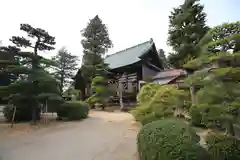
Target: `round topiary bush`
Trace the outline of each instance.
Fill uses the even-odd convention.
[[[136,121],[140,121],[141,122],[143,118],[149,114],[152,114],[152,109],[148,106],[139,106],[131,110],[131,114],[132,114]]]
[[[206,137],[206,141],[208,149],[209,152],[212,158],[212,160],[239,160],[240,158],[240,139],[239,141],[236,137],[220,134],[213,133],[215,134],[211,134]]]
[[[174,119],[164,119],[162,120],[158,120],[143,126],[138,135],[137,140],[139,156],[140,160],[199,160],[203,159],[208,160],[208,155],[206,151],[198,145],[199,140],[201,139],[197,136],[195,132],[189,125],[184,122],[180,120]]]
[[[66,103],[61,104],[57,112],[58,117],[61,119],[66,118],[64,119],[71,120],[79,120],[84,119],[88,117],[89,109],[89,105],[81,101],[67,101],[69,102],[64,102]]]
[[[161,86],[162,85],[153,84],[149,84],[151,83],[144,85],[140,90],[137,96],[137,100],[140,105],[144,105],[148,103],[149,103],[149,102],[156,93]]]
[[[161,119],[161,117],[158,117],[153,113],[149,114],[145,115],[147,116],[142,117],[140,121],[142,125],[146,125],[147,124]]]

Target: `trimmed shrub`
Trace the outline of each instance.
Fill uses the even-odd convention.
[[[21,99],[16,105],[16,111],[15,115],[14,122],[22,122],[31,121],[32,119],[32,113],[33,105],[37,105],[34,103],[31,102],[33,101],[26,99]],[[12,120],[12,115],[13,117],[14,108],[10,105],[8,105],[4,107],[3,112],[4,116],[8,122],[11,122]],[[40,108],[37,108],[36,117],[38,121],[40,118]]]
[[[142,121],[143,118],[149,114],[153,113],[152,112],[152,109],[148,106],[139,106],[135,108],[131,111],[131,115],[132,114],[136,121]]]
[[[199,160],[203,159],[208,160],[208,155],[206,151],[198,145],[199,140],[201,139],[197,136],[195,132],[189,125],[184,122],[180,120],[174,119],[165,119],[163,120],[158,120],[143,126],[138,135],[137,140],[138,149],[140,160]]]
[[[201,110],[195,107],[192,107],[190,110],[191,121],[189,122],[194,126],[202,126],[203,125],[201,121],[202,121],[202,116],[200,112],[201,112]]]
[[[89,109],[89,105],[81,101],[69,101],[60,105],[59,110],[58,108],[57,114],[60,119],[75,120],[79,120],[84,119],[88,117]]]
[[[141,106],[142,105],[148,103],[156,93],[157,91],[161,86],[162,85],[152,84],[147,84],[143,86],[139,92],[137,96],[137,100]]]
[[[215,134],[211,134],[206,137],[206,141],[208,148],[208,150],[212,158],[212,160],[239,160],[240,158],[240,140],[239,140],[235,137],[221,134],[213,133]]]
[[[156,115],[152,113],[153,114],[149,114],[143,117],[142,118],[140,121],[142,125],[145,125],[152,122],[162,119],[161,117],[157,117]]]
[[[94,95],[85,100],[85,103],[89,104],[92,110],[94,108],[96,103],[100,103],[100,99],[97,97],[95,97]]]

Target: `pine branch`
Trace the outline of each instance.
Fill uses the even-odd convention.
[[[25,39],[27,38],[17,36],[13,36],[10,40],[11,41],[18,47],[26,47],[24,48],[28,47],[32,47],[33,48],[31,43],[30,40]]]

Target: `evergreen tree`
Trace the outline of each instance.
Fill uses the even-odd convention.
[[[88,85],[91,84],[91,80],[96,76],[96,70],[97,70],[96,66],[103,63],[103,57],[107,50],[113,46],[111,41],[109,37],[108,30],[105,24],[103,24],[101,19],[100,19],[98,15],[97,15],[92,19],[91,19],[87,25],[87,27],[82,30],[82,36],[85,38],[82,40],[83,52],[84,54],[82,60],[82,64],[81,69],[80,69],[75,77],[75,85],[76,89],[81,89],[82,93],[82,96],[85,97],[85,90],[86,86],[88,89]]]
[[[200,51],[202,52],[200,57],[196,59],[189,61],[184,67],[188,69],[197,69],[206,68],[195,73],[187,78],[185,82],[191,86],[196,86],[201,88],[196,93],[196,95],[193,95],[196,102],[195,106],[192,110],[199,114],[200,114],[200,123],[205,125],[209,127],[221,127],[226,129],[228,133],[234,135],[233,124],[239,115],[240,101],[239,97],[240,91],[240,53],[238,48],[239,44],[240,32],[240,22],[234,23],[228,23],[221,25],[215,27],[207,33],[207,34],[201,41],[202,46]]]
[[[92,95],[87,101],[91,106],[95,104],[95,103],[99,103],[102,104],[102,108],[103,110],[106,105],[106,104],[110,99],[114,92],[109,86],[108,81],[108,75],[111,74],[108,70],[109,70],[108,65],[103,63],[99,63],[101,64],[96,65],[96,76],[92,79],[91,88],[93,94]]]
[[[17,48],[12,46],[4,47],[6,46],[1,46],[0,49],[0,86],[5,86],[10,84],[16,80],[18,79],[18,75],[13,73],[8,73],[4,72],[4,71],[10,63],[14,64],[18,64],[19,62],[17,58],[13,55],[7,53],[13,51],[17,52],[21,51]]]
[[[29,120],[29,113],[31,113],[30,116],[35,123],[38,118],[40,118],[40,114],[39,103],[40,99],[45,99],[48,97],[58,97],[59,93],[59,89],[55,79],[44,69],[42,64],[49,64],[47,65],[55,64],[50,60],[46,59],[38,55],[38,51],[52,50],[55,43],[55,38],[51,36],[44,30],[39,28],[35,28],[27,24],[21,24],[20,29],[28,34],[28,38],[23,37],[13,36],[10,40],[18,47],[28,48],[32,48],[34,52],[23,52],[12,49],[3,53],[6,54],[13,55],[17,59],[3,62],[8,66],[2,71],[5,73],[17,74],[22,76],[22,78],[7,86],[0,87],[0,92],[5,94],[4,96],[8,97],[10,101],[14,104],[17,109],[16,113],[23,114],[18,120]],[[8,119],[9,114],[6,114]],[[32,40],[29,39],[32,38]]]
[[[87,26],[87,27],[82,30],[82,36],[85,38],[81,41],[84,50],[83,51],[84,55],[83,56],[81,70],[82,68],[82,73],[85,79],[90,82],[93,77],[95,77],[96,71],[96,65],[102,63],[104,54],[106,53],[108,49],[112,47],[112,42],[109,37],[108,30],[105,24],[103,24],[101,19],[100,19],[98,15],[97,15],[92,19],[91,19]]]
[[[203,50],[200,51],[205,54],[214,54],[220,52],[225,52],[229,51],[235,53],[239,51],[240,51],[240,26],[240,21],[238,21],[234,23],[225,23],[221,25],[219,25],[210,30],[201,40],[199,43],[199,47],[200,45]]]
[[[59,50],[57,55],[51,59],[57,63],[57,66],[53,68],[54,70],[54,74],[55,78],[59,81],[61,90],[63,93],[63,88],[70,84],[72,79],[75,75],[75,73],[77,69],[78,61],[78,57],[73,55],[70,53],[64,48],[63,48]]]
[[[208,28],[205,23],[206,19],[206,15],[203,11],[204,8],[203,5],[199,4],[199,0],[185,0],[184,4],[179,7],[174,9],[169,17],[170,21],[169,29],[168,33],[169,35],[168,40],[168,44],[173,48],[174,52],[168,56],[169,63],[174,67],[179,68],[189,60],[198,56],[198,50],[199,48],[197,44],[198,44],[201,39],[206,33],[208,30]]]
[[[164,67],[165,68],[169,68],[169,67],[165,53],[166,52],[162,49],[159,49],[158,51],[158,55]]]

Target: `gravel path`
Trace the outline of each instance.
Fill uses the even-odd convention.
[[[80,122],[69,122],[53,127],[42,129],[22,135],[16,135],[12,136],[0,137],[0,160],[135,160],[136,146],[136,136],[138,128],[134,123],[132,116],[128,113],[114,112],[110,113],[97,111],[90,114],[90,118]]]

